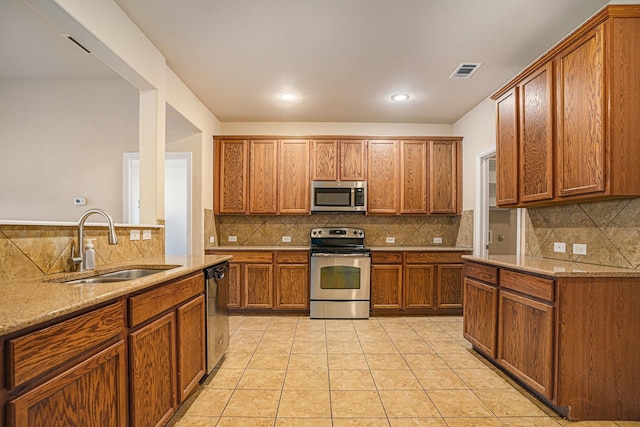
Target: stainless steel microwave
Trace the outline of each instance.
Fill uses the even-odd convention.
[[[367,183],[364,181],[312,181],[311,196],[311,212],[366,212],[367,200]]]

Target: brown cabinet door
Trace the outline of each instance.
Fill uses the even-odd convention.
[[[277,214],[277,183],[278,171],[277,167],[278,159],[278,140],[251,140],[250,144],[249,193],[249,213],[266,214]]]
[[[552,62],[548,64],[524,80],[519,86],[520,116],[519,136],[520,172],[520,202],[526,202],[553,199],[553,91]]]
[[[309,268],[308,264],[284,264],[277,266],[276,289],[276,309],[309,309]]]
[[[373,265],[371,268],[371,308],[375,310],[378,309],[398,309],[402,308],[402,265]]]
[[[249,155],[248,146],[249,144],[247,140],[218,140],[216,146],[216,169],[215,202],[216,213],[226,214],[247,212],[248,171],[248,161]]]
[[[605,157],[607,152],[605,137],[605,80],[604,59],[603,25],[601,25],[559,54],[556,60],[557,90],[557,156],[556,171],[559,197],[595,193],[605,191]]]
[[[428,193],[429,207],[429,214],[461,214],[461,146],[460,141],[429,141],[429,174],[428,181],[429,189]]]
[[[309,147],[309,140],[280,140],[280,147],[279,176],[279,213],[284,214],[308,214],[310,210]]]
[[[273,269],[272,264],[244,264],[243,268],[244,292],[244,308],[273,308],[273,303],[272,289],[273,287]]]
[[[127,384],[126,355],[124,341],[120,342],[100,352],[66,372],[37,387],[7,404],[8,425],[14,427],[41,426],[59,427],[74,426],[91,426],[102,427],[127,425]]]
[[[401,141],[400,180],[400,213],[414,214],[418,213],[427,214],[427,141]]]
[[[436,308],[461,308],[463,303],[463,297],[462,293],[463,287],[463,264],[458,264],[456,265],[441,265],[437,266],[436,297]]]
[[[496,101],[496,206],[511,206],[518,204],[518,172],[519,168],[518,159],[518,110],[517,93],[515,89],[511,89]]]
[[[409,309],[414,308],[418,309],[433,308],[435,280],[435,265],[406,265],[404,277],[404,292],[405,308]]]
[[[367,179],[366,170],[367,160],[366,162],[367,146],[367,140],[342,140],[340,143],[340,156],[339,179],[345,181],[364,181]]]
[[[464,282],[463,325],[463,334],[472,344],[492,358],[496,359],[497,353],[496,344],[498,328],[497,329],[498,315],[498,291],[497,287],[490,285],[465,277]]]
[[[241,274],[242,268],[241,264],[237,263],[229,263],[229,270],[227,273],[229,290],[228,295],[228,300],[227,307],[232,308],[241,308],[243,300],[242,297],[242,287]]]
[[[399,173],[398,160],[398,141],[390,140],[370,140],[368,143],[368,202],[367,213],[372,214],[398,214]]]
[[[202,295],[184,304],[177,309],[177,343],[178,395],[179,403],[184,402],[189,395],[199,386],[199,380],[205,375],[205,297]]]
[[[176,364],[176,357],[175,353],[176,343],[175,333],[176,329],[175,312],[173,311],[130,334],[129,341],[130,362],[129,366],[131,414],[131,425],[138,427],[157,426],[166,424],[174,413],[177,405]]]
[[[321,180],[334,181],[338,179],[337,169],[338,159],[338,141],[334,140],[313,140],[311,146],[312,169],[311,178],[313,180]]]
[[[498,351],[498,361],[504,368],[523,381],[533,389],[549,399],[553,398],[553,307],[549,305],[506,291],[500,290],[500,303]]]

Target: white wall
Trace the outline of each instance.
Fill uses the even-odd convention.
[[[471,210],[475,209],[476,196],[476,154],[485,150],[495,145],[495,108],[494,101],[489,98],[487,98],[475,107],[453,125],[453,130],[454,134],[463,136],[463,210]]]
[[[220,135],[286,135],[290,136],[301,135],[334,135],[407,136],[421,135],[438,136],[453,136],[453,126],[446,124],[424,124],[402,123],[361,123],[339,122],[224,122],[221,127]]]
[[[2,163],[0,170],[0,219],[23,220],[76,221],[87,208],[97,207],[105,209],[116,222],[122,222],[122,152],[138,150],[138,91],[122,79],[95,80],[38,80],[0,81],[0,156]],[[73,197],[86,197],[87,206],[73,206]]]

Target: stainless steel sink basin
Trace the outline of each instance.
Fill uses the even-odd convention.
[[[178,266],[168,266],[164,268],[136,268],[121,270],[73,280],[65,281],[63,282],[68,284],[89,283],[106,283],[126,281],[144,277],[162,272]]]

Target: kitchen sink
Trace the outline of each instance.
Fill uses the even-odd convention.
[[[116,271],[83,278],[65,281],[63,283],[69,284],[90,283],[107,283],[127,281],[140,278],[159,273],[177,267],[172,265],[173,266],[166,266],[154,268],[137,268],[125,269]]]

